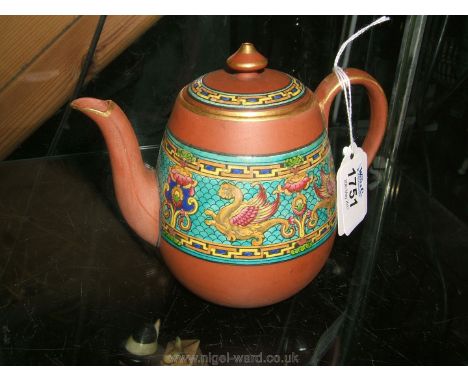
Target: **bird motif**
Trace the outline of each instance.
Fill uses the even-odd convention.
[[[280,198],[278,193],[274,202],[268,202],[266,192],[264,186],[259,183],[259,191],[256,196],[249,200],[244,202],[234,211],[230,220],[231,224],[245,227],[250,224],[260,223],[269,219],[278,209]]]
[[[252,245],[261,245],[264,240],[264,235],[267,230],[278,224],[282,224],[282,230],[286,230],[288,223],[287,219],[277,218],[272,218],[277,211],[280,203],[280,195],[278,194],[273,202],[268,201],[267,195],[265,189],[262,184],[257,184],[259,190],[257,194],[249,200],[245,201],[243,191],[238,187],[229,183],[225,183],[220,186],[218,194],[222,199],[232,200],[231,203],[221,208],[217,214],[211,210],[206,210],[205,213],[213,218],[212,220],[206,220],[205,223],[210,226],[214,226],[231,241],[253,239]]]

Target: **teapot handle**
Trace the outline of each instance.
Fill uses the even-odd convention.
[[[345,71],[349,78],[352,85],[363,85],[366,89],[370,103],[370,122],[368,132],[362,146],[367,155],[368,161],[368,167],[371,164],[379,148],[383,138],[386,126],[388,109],[387,100],[382,88],[376,80],[366,72],[358,69],[348,68]],[[337,94],[342,90],[337,77],[334,73],[330,73],[318,86],[315,93],[319,104],[322,111],[326,128],[328,129],[328,123],[330,108]]]

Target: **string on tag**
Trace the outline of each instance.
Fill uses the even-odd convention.
[[[343,90],[344,94],[345,104],[347,115],[348,128],[349,128],[350,145],[345,147],[343,150],[343,155],[350,154],[355,146],[352,123],[352,111],[351,88],[351,84],[349,78],[343,69],[338,64],[342,54],[348,45],[355,39],[364,33],[371,28],[377,25],[390,20],[390,18],[386,16],[383,16],[366,26],[362,28],[355,33],[346,40],[341,46],[335,58],[333,70],[336,75]]]

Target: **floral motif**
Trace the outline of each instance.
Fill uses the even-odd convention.
[[[293,200],[291,204],[292,210],[295,215],[300,216],[304,215],[307,209],[307,200],[305,196],[301,194],[298,194]]]
[[[191,221],[189,217],[197,211],[198,207],[198,203],[194,197],[197,183],[192,177],[191,173],[185,168],[179,165],[175,165],[169,168],[169,172],[167,180],[164,186],[164,192],[165,200],[163,206],[163,216],[169,221],[171,226],[175,228],[177,224],[182,230],[189,230],[191,226]]]
[[[300,239],[306,235],[306,228],[313,230],[319,221],[318,210],[326,207],[328,215],[335,204],[335,179],[333,173],[325,173],[323,169],[320,172],[320,185],[317,185],[315,177],[311,177],[305,173],[297,173],[286,179],[284,185],[278,187],[275,192],[287,195],[295,195],[291,202],[291,208],[293,215],[288,218],[289,227],[288,231],[288,236],[284,237],[290,237],[291,230],[294,234],[297,232]],[[308,188],[311,182],[314,182],[313,186],[316,194],[320,200],[315,205],[312,209],[308,209],[307,202],[307,197],[301,192]]]
[[[295,174],[286,179],[283,186],[278,186],[276,192],[280,193],[284,192],[286,195],[290,195],[299,192],[308,188],[312,179],[306,173],[302,172],[301,173]]]

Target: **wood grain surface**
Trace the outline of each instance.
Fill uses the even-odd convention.
[[[80,74],[82,64],[87,52],[98,21],[98,16],[0,16],[0,103],[0,159],[4,158],[65,103],[69,100]],[[87,80],[99,72],[158,20],[161,16],[108,16],[99,41]]]

